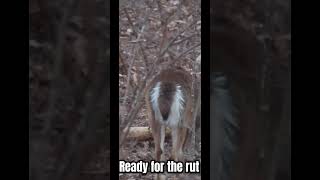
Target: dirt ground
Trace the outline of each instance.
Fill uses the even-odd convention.
[[[154,156],[154,144],[152,140],[148,140],[146,141],[127,141],[124,145],[120,150],[120,153],[124,160],[128,162],[135,162],[141,160],[150,162]],[[188,150],[190,149],[186,148],[185,156],[186,160],[199,160],[201,165],[201,149],[200,151],[201,142],[197,142],[196,149]],[[155,176],[151,172],[146,175],[130,173],[130,174],[119,173],[119,180],[123,180],[146,179],[151,179]],[[135,127],[141,127],[148,126],[147,118],[146,113],[144,108],[139,114],[138,117],[132,126]],[[169,179],[179,178],[180,179],[201,179],[201,174],[188,174],[168,174],[167,177]],[[171,136],[166,137],[165,144],[165,154],[167,160],[170,155],[172,145],[171,142]],[[197,136],[201,136],[198,133]]]

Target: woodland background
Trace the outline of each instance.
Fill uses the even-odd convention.
[[[29,0],[29,7],[29,176],[31,180],[93,179],[109,179],[109,159],[110,138],[105,135],[109,133],[109,72],[110,54],[109,45],[110,33],[109,2],[105,0],[90,1],[86,0]],[[279,110],[267,114],[272,120],[266,122],[261,142],[266,149],[265,154],[267,160],[264,174],[272,179],[291,179],[291,0],[214,0],[211,9],[233,20],[246,29],[252,32],[264,44],[267,59],[264,63],[266,81],[263,96],[267,104],[272,102],[273,108]],[[139,42],[128,42],[134,40],[142,40],[134,33],[142,31],[157,43],[150,40],[150,44],[142,43],[143,47],[147,47],[149,59],[154,59],[156,49],[154,44],[159,44],[158,40],[167,38],[159,38],[161,29],[155,29],[153,34],[151,27],[143,27],[139,17],[143,16],[145,11],[133,11],[134,8],[152,11],[155,1],[136,1],[131,7],[127,7],[127,12],[132,19],[133,26],[126,19],[126,13],[123,8],[120,13],[120,39],[125,43],[120,45],[119,59],[120,88],[126,83],[133,83],[132,87],[136,87],[142,77],[133,74],[146,76],[146,72],[142,67],[149,67],[148,62],[143,60],[143,55],[139,48]],[[184,50],[192,49],[192,51],[182,55],[183,60],[175,63],[180,63],[197,78],[200,70],[193,71],[198,62],[194,63],[201,53],[197,45],[200,41],[199,36],[198,22],[200,14],[198,12],[193,16],[197,23],[187,31],[184,42],[180,42],[180,49],[176,47],[166,53],[162,61],[178,56]],[[195,0],[183,2],[170,0],[161,2],[165,4],[164,9],[171,8],[166,3],[173,7],[183,5],[190,8],[182,10],[180,15],[171,17],[182,17],[182,22],[177,21],[167,26],[172,33],[168,37],[174,36],[180,28],[190,24],[190,20],[184,18],[183,13],[193,13],[200,10]],[[145,125],[143,110],[132,123],[136,125]],[[131,66],[132,80],[128,81],[127,71],[134,58],[136,66]],[[122,97],[127,92],[123,89],[119,89],[120,103],[126,104]],[[124,145],[124,154],[128,153],[128,149],[137,143],[130,143]],[[138,143],[139,148],[149,147],[149,144]],[[157,15],[154,19],[155,28],[160,19]],[[124,107],[124,112],[130,112],[130,108]],[[145,151],[144,157],[149,157],[149,151]],[[129,152],[135,154],[132,158],[137,158],[138,152]],[[140,27],[137,31],[131,27]],[[128,98],[135,97],[128,94]],[[279,119],[279,114],[284,117]]]
[[[102,180],[109,179],[109,152],[110,146],[109,129],[109,85],[110,29],[109,2],[104,0],[29,0],[29,7],[29,180],[62,180],[66,179],[89,180]]]
[[[249,156],[254,157],[254,161],[247,162],[242,165],[248,172],[240,172],[236,179],[286,180],[291,178],[291,0],[241,0],[237,1],[233,0],[213,0],[210,5],[211,23],[211,29],[214,29],[214,18],[218,19],[222,17],[230,21],[248,32],[262,44],[262,53],[256,62],[252,62],[247,66],[256,66],[259,71],[257,76],[257,91],[255,92],[257,101],[253,103],[258,106],[251,108],[251,115],[256,114],[254,129],[254,133],[248,132],[246,133],[254,134],[256,143],[251,152],[258,153],[254,155],[246,154]],[[245,77],[247,72],[240,69],[237,74],[237,77]],[[241,92],[243,97],[250,97],[251,95],[245,91]],[[242,109],[250,108],[246,104],[242,104]],[[245,88],[252,89],[248,83]],[[251,119],[248,113],[245,119]],[[236,69],[235,65],[228,66]],[[239,39],[243,38],[239,35]]]
[[[200,111],[200,95],[196,92],[200,92],[201,70],[201,0],[178,1],[180,0],[163,1],[137,0],[128,0],[120,2],[119,33],[119,112],[120,121],[119,123],[120,129],[120,159],[128,161],[138,161],[140,160],[149,161],[154,159],[154,143],[148,126],[148,122],[146,110],[144,106],[144,89],[150,80],[162,70],[168,67],[177,67],[185,69],[193,76],[192,91],[195,106],[193,110],[195,112]],[[194,123],[193,132],[189,137],[192,141],[187,148],[187,160],[201,160],[201,154],[200,113],[195,113],[198,122],[197,127]],[[120,179],[152,179],[153,175],[150,173],[146,175],[134,174],[120,174]],[[184,179],[200,179],[200,174],[176,175],[170,174],[168,178],[178,177]],[[169,133],[165,142],[165,150],[166,158],[169,158],[171,150],[171,136]],[[127,134],[126,127],[131,127]],[[139,127],[145,127],[141,131]],[[137,138],[129,138],[134,135]]]

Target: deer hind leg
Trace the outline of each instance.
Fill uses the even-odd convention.
[[[160,135],[160,144],[161,152],[162,152],[160,160],[163,161],[165,160],[164,146],[165,134],[165,126],[163,125],[161,126]],[[161,180],[165,180],[166,178],[166,176],[164,172],[163,174],[159,174],[159,175],[157,179]]]
[[[173,128],[172,131],[172,153],[171,158],[175,161],[184,161],[183,147],[186,139],[187,133],[187,128],[183,128],[179,127],[177,128]]]
[[[159,123],[155,121],[154,120],[151,124],[151,128],[154,142],[155,148],[155,159],[156,161],[160,161],[162,153],[161,146],[161,127]]]
[[[154,140],[155,146],[155,160],[159,162],[160,161],[164,161],[164,149],[165,131],[165,127],[159,123],[158,122],[154,122],[153,124],[152,122],[152,132]],[[165,180],[166,178],[167,177],[163,174],[156,174],[154,179],[157,180]]]

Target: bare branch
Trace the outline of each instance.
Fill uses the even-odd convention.
[[[165,67],[169,67],[171,66],[178,61],[181,60],[182,57],[187,54],[191,51],[195,49],[197,47],[201,45],[201,43],[197,43],[197,44],[191,47],[180,54],[178,55],[166,64]]]
[[[164,49],[160,51],[159,57],[162,57],[172,45],[177,39],[180,35],[181,35],[188,29],[193,25],[196,24],[197,20],[194,20],[193,22],[186,27],[181,31],[167,44]]]

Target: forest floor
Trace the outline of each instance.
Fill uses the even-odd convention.
[[[124,160],[128,162],[136,162],[142,160],[148,162],[154,159],[154,144],[152,140],[140,141],[133,140],[129,141],[126,141],[122,148],[120,149],[120,153]],[[119,180],[123,180],[146,179],[152,179],[155,174],[149,173],[146,175],[135,173],[119,173]],[[186,149],[185,158],[189,161],[199,160],[201,164],[201,152],[199,147],[202,145],[200,141],[196,146],[197,148]],[[145,108],[143,108],[136,119],[133,123],[132,127],[148,127],[147,117]],[[193,180],[201,179],[201,174],[195,174],[185,173],[183,174],[167,174],[167,178],[170,179],[178,178],[181,179],[195,179]],[[170,156],[172,146],[171,137],[166,137],[165,144],[165,157],[167,161]],[[198,133],[197,136],[201,136]]]

